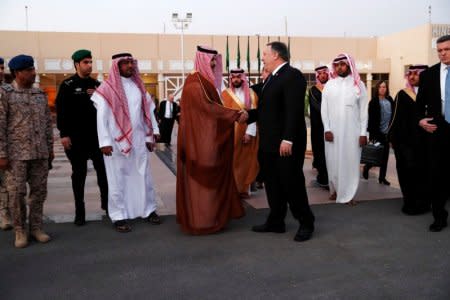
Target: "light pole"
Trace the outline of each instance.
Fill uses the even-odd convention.
[[[185,75],[184,52],[184,30],[188,28],[189,25],[192,21],[192,13],[187,13],[185,17],[186,18],[179,18],[178,13],[172,13],[172,22],[174,25],[176,29],[180,29],[181,31],[181,50],[182,70],[182,85],[184,85]]]

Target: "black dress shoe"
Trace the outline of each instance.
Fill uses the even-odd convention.
[[[383,184],[389,186],[390,186],[390,182],[385,179],[379,179],[379,184]]]
[[[294,238],[295,241],[302,242],[311,239],[314,229],[313,229],[306,227],[300,226]]]
[[[366,164],[363,168],[363,178],[367,180],[369,176],[369,168]]]
[[[160,225],[162,222],[160,217],[156,212],[152,212],[147,218],[147,221],[153,225]]]
[[[86,224],[85,218],[75,218],[74,223],[77,226],[82,226]]]
[[[268,223],[265,223],[261,225],[256,225],[252,227],[252,231],[257,232],[261,232],[263,233],[268,232],[281,233],[286,233],[285,224],[276,226],[267,224]]]
[[[429,226],[429,230],[432,232],[439,232],[446,227],[447,227],[447,222],[446,220],[444,221],[436,221]]]

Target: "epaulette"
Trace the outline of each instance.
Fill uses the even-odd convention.
[[[14,91],[14,87],[13,89],[12,85],[8,84],[1,84],[0,88],[4,90],[6,92],[10,92]]]
[[[31,90],[31,93],[36,94],[45,93],[41,88],[37,88],[33,87]]]
[[[73,83],[73,79],[67,79],[65,80],[64,81],[64,85],[65,83],[68,87],[69,86]]]

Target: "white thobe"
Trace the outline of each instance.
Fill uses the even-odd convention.
[[[330,191],[332,195],[335,191],[337,195],[336,203],[346,203],[350,201],[354,198],[359,184],[361,148],[359,144],[359,136],[367,136],[368,106],[368,101],[367,94],[364,84],[360,84],[360,94],[353,81],[353,77],[351,75],[344,78],[338,77],[327,82],[322,93],[322,97],[321,114],[325,132],[332,131],[334,138],[333,142],[329,142],[325,141],[325,147],[326,163],[328,172]]]
[[[154,187],[150,171],[149,152],[146,147],[146,142],[151,142],[150,138],[146,136],[146,127],[144,123],[141,95],[140,91],[134,82],[128,78],[121,77],[123,86],[128,103],[130,118],[132,129],[132,149],[127,157],[120,150],[114,139],[121,134],[118,129],[111,109],[104,98],[100,94],[96,93],[91,98],[97,109],[97,124],[99,143],[99,147],[112,146],[113,151],[111,156],[104,156],[104,161],[107,175],[108,187],[108,214],[113,222],[120,220],[131,219],[139,217],[148,217],[152,212],[156,210],[156,203]],[[154,134],[159,134],[159,130],[155,117],[153,113],[155,106],[150,96],[146,94],[150,106],[149,110]]]
[[[241,104],[241,105],[245,106],[245,94],[243,89],[241,88],[235,88],[235,92],[234,92],[236,96],[239,100]],[[254,137],[255,135],[256,137],[256,122],[252,123],[247,126],[246,134],[247,134]],[[255,108],[252,104],[251,107],[251,108]],[[251,94],[251,91],[250,92]]]

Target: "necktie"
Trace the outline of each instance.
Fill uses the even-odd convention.
[[[450,66],[447,66],[447,72],[445,84],[445,119],[449,124],[450,122]]]

